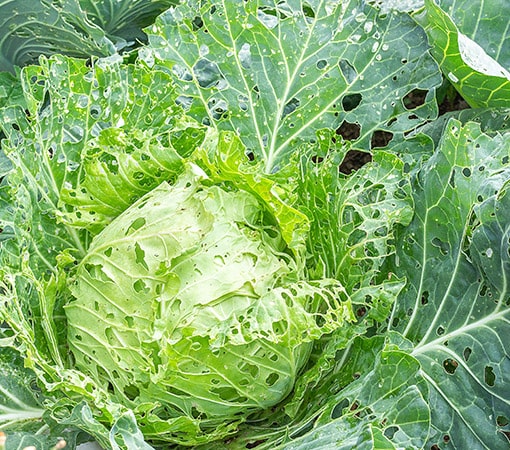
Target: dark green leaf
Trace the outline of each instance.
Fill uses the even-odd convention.
[[[397,304],[391,319],[391,328],[399,330],[415,344],[411,354],[421,363],[423,376],[428,382],[430,393],[429,400],[434,431],[427,446],[448,444],[448,448],[470,448],[505,449],[509,445],[496,418],[510,416],[508,393],[510,388],[508,347],[502,337],[510,334],[510,319],[508,280],[510,273],[509,250],[510,197],[507,190],[510,174],[508,163],[510,152],[510,134],[496,134],[492,139],[480,131],[479,125],[470,122],[463,126],[453,119],[448,124],[438,150],[419,171],[414,182],[415,216],[410,226],[398,234],[394,272],[410,280]]]
[[[242,2],[227,0],[223,2],[205,1],[190,1],[161,15],[153,26],[148,28],[149,46],[143,53],[148,64],[166,68],[173,76],[179,96],[177,100],[192,117],[205,124],[237,132],[250,152],[263,162],[267,173],[277,170],[303,142],[316,142],[316,131],[322,128],[337,129],[344,121],[360,124],[360,133],[353,145],[368,150],[374,132],[384,130],[398,136],[426,120],[434,117],[437,111],[432,96],[428,96],[424,104],[413,109],[411,115],[404,103],[405,96],[413,90],[427,91],[440,84],[436,66],[428,54],[422,31],[406,14],[393,14],[381,19],[376,9],[356,1],[341,2],[314,2],[286,1]]]

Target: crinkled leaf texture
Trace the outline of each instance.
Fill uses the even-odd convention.
[[[264,164],[267,173],[277,170],[303,142],[316,142],[316,132],[322,128],[337,129],[344,121],[360,125],[360,132],[353,145],[365,150],[369,148],[373,133],[385,130],[398,136],[437,114],[435,103],[430,94],[425,103],[409,112],[404,103],[404,96],[417,89],[428,91],[441,83],[436,65],[428,54],[422,30],[406,14],[391,14],[381,20],[376,9],[358,1],[336,2],[323,1],[303,2],[294,0],[243,2],[228,0],[222,2],[206,1],[190,1],[162,14],[153,26],[148,28],[149,44],[141,53],[149,65],[164,68],[171,73],[179,93],[178,102],[199,122],[238,133],[249,151]]]
[[[14,167],[9,176],[11,196],[19,199],[12,213],[19,217],[17,228],[24,222],[31,228],[30,240],[48,250],[32,250],[41,255],[55,255],[51,248],[82,248],[78,235],[83,233],[84,228],[97,232],[139,197],[166,179],[170,179],[181,171],[182,161],[203,139],[204,133],[193,121],[182,120],[173,103],[169,76],[139,65],[124,65],[117,58],[99,60],[91,68],[83,61],[60,56],[55,56],[47,60],[43,59],[40,66],[29,66],[22,70],[21,75],[24,101],[14,105],[10,102],[1,112],[2,128],[8,139],[3,146],[3,151]],[[54,218],[55,214],[65,224],[57,224]],[[40,228],[29,221],[42,222]],[[53,261],[48,260],[46,266],[53,267]]]
[[[303,374],[292,398],[284,407],[286,414],[267,417],[272,426],[245,427],[230,447],[239,449],[257,443],[259,448],[304,449],[327,448],[429,448],[435,446],[456,449],[473,448],[508,449],[507,434],[510,414],[508,350],[504,337],[509,335],[510,311],[508,286],[510,245],[509,224],[510,135],[496,132],[489,136],[481,132],[479,124],[452,120],[447,125],[437,150],[412,172],[415,215],[409,226],[398,228],[395,237],[396,255],[381,269],[409,280],[402,291],[402,283],[395,291],[396,300],[389,331],[370,338],[356,336],[356,330],[335,332],[312,368]]]
[[[510,417],[510,370],[508,348],[504,337],[510,335],[510,318],[508,280],[510,273],[509,251],[510,195],[508,191],[509,179],[510,134],[497,134],[491,138],[480,131],[479,125],[471,122],[463,126],[455,119],[448,123],[438,150],[418,173],[414,182],[415,217],[410,226],[397,235],[397,250],[393,272],[408,279],[408,283],[397,303],[391,321],[391,328],[399,331],[414,344],[411,354],[421,363],[421,372],[429,387],[429,399],[432,422],[432,430],[427,446],[436,445],[442,448],[475,448],[498,449],[508,448],[508,441],[503,433]]]
[[[457,1],[441,1],[439,6],[432,0],[425,0],[425,10],[419,15],[415,17],[427,32],[432,48],[431,52],[439,64],[444,74],[472,107],[508,107],[510,95],[510,54],[508,50],[510,37],[507,18],[510,13],[510,4],[504,0],[470,2],[465,0]]]
[[[204,442],[208,432],[218,434],[222,427],[240,422],[254,411],[266,409],[282,400],[292,389],[297,374],[308,358],[311,342],[341,326],[347,320],[352,319],[348,301],[340,285],[326,281],[312,285],[300,278],[299,266],[294,259],[301,256],[287,253],[286,244],[266,207],[254,195],[242,190],[231,191],[199,181],[201,170],[192,165],[189,172],[184,173],[172,187],[164,183],[136,202],[93,239],[85,258],[78,265],[75,284],[70,288],[75,298],[65,308],[68,321],[68,344],[75,357],[76,367],[93,378],[104,389],[110,388],[114,400],[135,409],[151,405],[138,420],[146,438],[188,444]]]

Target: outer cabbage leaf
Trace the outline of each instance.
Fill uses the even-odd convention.
[[[15,2],[8,0],[0,0],[0,26],[4,32],[0,42],[0,70],[14,72],[14,66],[22,66],[37,62],[39,55],[65,54],[69,56],[88,58],[92,56],[109,56],[126,47],[131,47],[139,41],[146,40],[141,28],[150,24],[158,14],[177,2],[172,0],[104,0],[92,2],[88,0],[19,0]]]
[[[432,138],[435,147],[438,145],[443,135],[448,123],[452,118],[457,120],[464,124],[470,121],[479,123],[481,129],[485,134],[492,135],[498,132],[503,132],[510,128],[510,108],[472,108],[459,111],[455,111],[449,112],[441,116],[435,121],[424,125],[416,130],[416,134],[424,134]]]
[[[510,13],[510,5],[505,0],[472,2],[468,1],[441,1],[440,7],[432,0],[425,0],[425,11],[415,17],[427,32],[432,48],[432,54],[439,64],[444,74],[472,107],[508,107],[510,95],[510,54],[508,50],[510,37],[507,18]]]
[[[82,11],[87,15],[88,19],[101,28],[112,42],[116,43],[117,47],[124,41],[127,45],[131,46],[136,42],[144,42],[147,36],[142,32],[143,27],[150,25],[154,20],[156,16],[172,6],[177,4],[179,0],[102,0],[98,1],[86,0],[77,0]],[[63,4],[63,8],[68,7],[68,4],[76,3],[76,0],[60,0]]]
[[[434,61],[428,55],[422,30],[405,14],[393,14],[381,19],[376,9],[358,1],[336,3],[327,1],[304,2],[292,0],[282,2],[270,1],[244,2],[227,0],[222,2],[205,2],[191,1],[165,12],[148,31],[150,45],[141,53],[150,65],[166,68],[173,76],[179,96],[177,100],[196,120],[219,129],[236,131],[251,154],[264,163],[266,174],[276,170],[305,142],[316,142],[316,131],[323,128],[336,129],[345,121],[360,124],[360,134],[353,145],[368,150],[373,133],[384,129],[399,136],[426,120],[435,117],[437,110],[431,94],[425,103],[409,112],[402,99],[414,89],[431,90],[441,83]]]
[[[0,365],[2,369],[0,373],[0,428],[3,432],[8,431],[39,430],[43,425],[42,418],[44,411],[41,405],[41,401],[36,392],[29,388],[34,382],[35,375],[28,370],[23,368],[23,362],[20,356],[13,350],[3,346],[0,350]]]
[[[100,229],[134,200],[180,170],[182,157],[190,153],[203,137],[203,133],[194,123],[182,121],[175,113],[168,85],[170,81],[166,74],[135,65],[124,66],[117,59],[99,60],[91,68],[83,61],[57,56],[41,62],[41,66],[27,66],[21,73],[26,110],[22,105],[12,105],[1,110],[2,127],[7,137],[2,149],[14,167],[8,178],[16,215],[24,214],[26,219],[15,220],[20,231],[24,224],[31,228],[30,239],[46,249],[43,253],[56,254],[50,250],[55,247],[80,249],[80,232],[54,222],[55,214],[69,225],[94,231]],[[60,230],[50,238],[43,236],[55,229]],[[41,228],[29,221],[43,221]],[[47,267],[54,267],[53,261],[48,261]]]
[[[509,274],[509,179],[510,134],[497,134],[491,138],[480,131],[479,125],[470,122],[463,126],[457,120],[450,120],[436,152],[417,174],[413,184],[416,212],[412,224],[396,235],[397,251],[394,264],[388,269],[410,280],[395,306],[390,325],[391,329],[398,330],[415,345],[409,352],[421,363],[421,371],[429,387],[429,401],[432,417],[432,432],[427,446],[436,445],[446,448],[473,448],[502,449],[508,447],[508,441],[504,434],[510,415],[508,348],[503,339],[510,333],[508,280]]]
[[[416,207],[414,219],[408,227],[397,228],[395,235],[396,255],[380,269],[408,279],[408,283],[398,296],[390,322],[390,332],[373,337],[349,339],[348,334],[334,333],[330,342],[322,351],[315,366],[303,375],[296,388],[296,400],[284,405],[288,415],[269,416],[268,423],[282,425],[278,427],[246,428],[231,448],[238,448],[258,442],[262,448],[303,449],[337,447],[343,444],[349,448],[429,448],[435,445],[445,448],[472,448],[503,449],[508,447],[507,434],[510,414],[508,350],[503,337],[509,334],[510,315],[508,286],[509,264],[509,215],[510,146],[509,135],[496,133],[490,137],[481,132],[479,125],[471,122],[463,126],[459,121],[451,120],[436,152],[413,171],[413,196]],[[401,392],[412,393],[415,399],[400,404],[398,398],[379,390],[392,376],[379,371],[381,359],[386,361],[387,352],[407,363],[389,371],[393,376],[402,377]],[[384,403],[380,417],[375,407],[369,407],[368,414],[364,416],[365,399],[352,407],[354,399],[364,399],[373,388],[378,399]],[[394,408],[401,412],[400,420],[377,421]],[[359,387],[360,391],[350,399],[348,395]],[[414,366],[415,376],[407,371]],[[350,401],[341,403],[342,395]]]
[[[1,0],[0,5],[0,18],[1,28],[5,31],[0,42],[0,70],[14,72],[14,66],[22,66],[36,61],[40,54],[66,53],[71,56],[81,56],[88,57],[92,55],[105,56],[112,54],[116,51],[114,44],[106,36],[105,32],[87,18],[75,0],[65,1],[67,8],[62,9],[58,2],[49,0],[24,0],[13,2],[9,0]]]
[[[85,436],[77,429],[58,425],[48,417],[43,403],[45,399],[37,388],[35,374],[30,370],[23,367],[23,359],[17,352],[3,345],[0,351],[0,427],[2,435],[5,439],[5,449],[22,449],[34,444],[38,448],[53,448],[57,443],[66,444],[66,448],[74,448],[75,443]],[[4,338],[3,344],[9,338]]]

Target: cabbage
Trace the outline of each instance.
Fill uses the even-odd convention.
[[[263,203],[253,193],[201,181],[188,170],[173,186],[163,183],[136,202],[95,237],[78,267],[71,291],[76,299],[66,306],[69,347],[74,355],[76,367],[110,392],[116,402],[135,408],[137,404],[149,403],[158,408],[158,417],[165,421],[177,416],[200,418],[202,425],[228,422],[277,404],[291,391],[297,375],[309,356],[312,340],[323,332],[315,318],[320,290],[301,280],[297,256],[287,246],[275,220]]]

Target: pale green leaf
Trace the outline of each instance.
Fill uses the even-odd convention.
[[[259,449],[303,450],[339,448],[344,449],[373,449],[384,443],[386,449],[409,448],[422,448],[428,437],[430,413],[426,400],[427,386],[420,373],[420,366],[417,360],[391,342],[391,338],[385,343],[381,336],[370,339],[359,338],[353,341],[343,358],[339,352],[334,369],[329,377],[314,387],[308,403],[303,404],[298,413],[299,418],[280,428],[274,427],[245,429],[238,440],[233,441],[228,448],[241,449],[257,441]],[[350,383],[340,391],[345,383]]]

